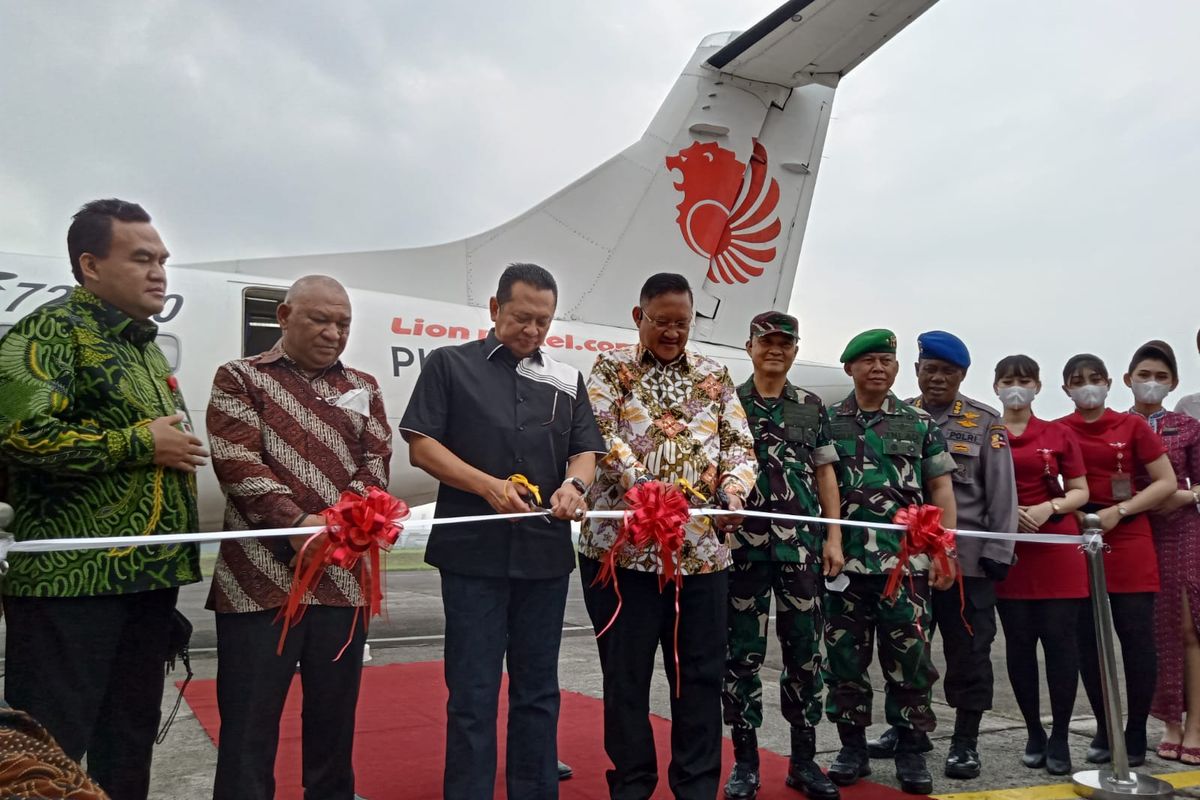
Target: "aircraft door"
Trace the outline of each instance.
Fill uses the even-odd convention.
[[[275,287],[251,287],[243,290],[243,328],[242,357],[249,357],[269,350],[279,340],[281,333],[276,314],[277,309],[286,296],[286,289]]]

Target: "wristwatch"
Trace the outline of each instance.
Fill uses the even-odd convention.
[[[572,485],[581,495],[586,495],[588,487],[581,478],[571,476],[567,478],[563,483],[564,486],[568,484]]]
[[[1061,508],[1056,500],[1049,501],[1052,508],[1053,513],[1057,515],[1062,514]]]
[[[1126,517],[1129,513],[1126,507],[1122,504],[1116,506],[1117,514],[1122,518]]]

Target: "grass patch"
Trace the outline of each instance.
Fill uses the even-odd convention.
[[[407,548],[393,550],[390,554],[386,554],[382,561],[384,569],[389,572],[422,571],[432,570],[434,568],[424,562],[425,549],[416,549]],[[203,551],[201,555],[201,567],[204,575],[211,576],[214,570],[217,554],[213,552]]]

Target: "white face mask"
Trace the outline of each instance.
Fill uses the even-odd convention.
[[[1105,384],[1089,384],[1070,389],[1070,395],[1079,409],[1090,410],[1102,407],[1105,402],[1109,389]]]
[[[1013,385],[1003,387],[998,390],[998,397],[1005,408],[1015,410],[1029,407],[1035,398],[1036,390],[1032,387]]]
[[[1132,382],[1131,387],[1134,395],[1138,402],[1149,404],[1159,404],[1168,395],[1171,390],[1170,385],[1147,380],[1146,382]]]

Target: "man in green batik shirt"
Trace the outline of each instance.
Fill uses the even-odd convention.
[[[772,590],[776,598],[777,629],[784,669],[780,676],[781,712],[791,726],[791,755],[786,783],[819,800],[836,800],[840,793],[815,763],[815,726],[821,719],[822,573],[831,579],[842,570],[841,527],[748,517],[730,539],[732,562],[729,575],[728,650],[723,697],[725,722],[731,726],[735,763],[724,791],[729,800],[755,798],[760,784],[756,730],[763,721],[761,667],[766,653]],[[787,373],[797,356],[798,320],[788,314],[769,310],[752,319],[747,347],[755,372],[737,391],[753,435],[759,468],[758,479],[746,502],[747,510],[837,519],[841,513],[834,464],[838,459],[823,402],[815,395],[788,382]]]
[[[18,542],[73,537],[141,537],[197,530],[195,472],[208,455],[187,424],[185,405],[165,357],[154,341],[158,329],[150,318],[164,309],[167,252],[147,213],[136,204],[113,199],[90,202],[75,215],[66,240],[77,286],[63,303],[42,307],[22,319],[0,341],[0,456],[9,470],[9,499],[17,514],[11,530]],[[40,721],[75,762],[87,755],[89,774],[116,800],[147,798],[151,755],[159,719],[171,622],[179,586],[201,580],[196,546],[136,547],[9,554],[10,570],[3,582],[6,621],[5,696],[9,703]]]
[[[904,792],[930,794],[933,783],[921,751],[922,732],[932,731],[937,723],[931,705],[931,689],[938,676],[927,655],[928,635],[926,628],[930,586],[943,590],[953,583],[954,561],[945,573],[927,556],[911,557],[895,598],[883,596],[888,575],[898,563],[902,531],[846,526],[843,539],[845,587],[832,586],[826,596],[827,717],[837,725],[842,747],[828,773],[834,783],[847,786],[870,773],[865,729],[871,722],[871,687],[868,674],[874,637],[878,636],[880,663],[885,680],[885,710],[888,723],[900,730],[895,756],[897,778]],[[853,337],[840,358],[854,382],[854,392],[829,408],[828,415],[837,450],[843,521],[890,523],[898,510],[914,504],[928,503],[942,507],[944,527],[956,526],[956,509],[951,477],[956,467],[940,431],[926,412],[900,401],[890,390],[897,376],[896,339],[891,331],[876,328]]]

